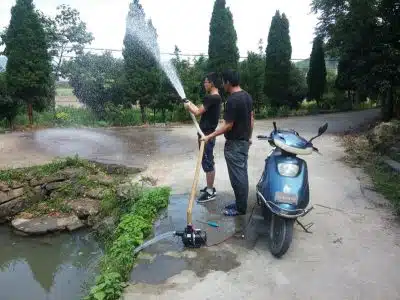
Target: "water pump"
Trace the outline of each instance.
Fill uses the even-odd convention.
[[[207,237],[206,232],[199,229],[195,229],[192,225],[187,225],[187,227],[183,230],[185,231],[176,231],[175,234],[176,236],[180,236],[185,247],[190,248],[200,248],[200,247],[205,245],[207,241]]]

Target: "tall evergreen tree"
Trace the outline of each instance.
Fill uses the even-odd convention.
[[[146,22],[144,10],[138,0],[134,0],[131,4],[127,19],[127,24],[123,52],[126,80],[126,95],[132,103],[139,101],[142,117],[142,121],[146,123],[146,109],[156,97],[159,90],[160,82],[160,72],[156,59],[159,55],[159,51],[157,43],[157,33],[150,20]],[[146,34],[146,40],[144,43],[139,37],[140,34]]]
[[[318,106],[325,90],[326,82],[327,71],[326,70],[323,40],[319,35],[314,40],[312,50],[310,57],[309,69],[307,74],[308,96],[309,99],[316,99]]]
[[[32,113],[33,108],[41,110],[51,103],[54,98],[54,79],[52,73],[51,58],[48,49],[48,44],[43,26],[36,11],[32,0],[17,0],[15,5],[11,10],[11,18],[10,23],[2,39],[6,46],[4,53],[8,58],[6,75],[7,89],[11,97],[23,100],[27,104],[30,123],[33,124]]]
[[[208,50],[209,60],[208,69],[211,71],[221,72],[225,69],[230,68],[237,69],[239,56],[239,53],[237,45],[237,35],[234,26],[233,17],[231,11],[226,5],[226,0],[215,0],[214,7],[210,23],[209,46]]]
[[[254,102],[254,106],[256,113],[259,113],[263,106],[264,98],[264,79],[265,65],[265,61],[263,53],[257,54],[259,53],[249,52],[247,58],[240,63],[240,68],[242,87],[252,95]]]
[[[288,90],[290,81],[291,67],[291,56],[292,50],[289,33],[289,22],[284,13],[281,15],[279,11],[276,11],[276,13],[272,19],[268,39],[268,44],[266,50],[265,81],[264,87],[265,93],[268,98],[269,102],[272,107],[278,107],[284,105],[291,106],[290,100],[288,98]]]

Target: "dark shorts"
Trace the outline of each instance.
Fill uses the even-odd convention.
[[[202,160],[202,167],[204,171],[206,173],[214,171],[214,166],[215,164],[214,159],[214,155],[213,153],[215,145],[216,139],[217,138],[213,138],[213,139],[208,141],[205,146],[204,152]],[[200,146],[200,139],[199,142],[199,148]]]

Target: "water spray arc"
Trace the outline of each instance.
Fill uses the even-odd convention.
[[[189,102],[186,98],[185,92],[182,84],[175,67],[170,60],[162,61],[157,43],[157,35],[150,21],[146,23],[144,12],[138,6],[132,5],[126,21],[127,26],[126,29],[127,33],[137,40],[153,56],[172,84],[181,98],[183,103]],[[187,225],[183,231],[175,231],[163,234],[147,242],[140,247],[134,250],[134,254],[146,247],[162,239],[172,236],[180,236],[185,247],[198,248],[206,244],[207,239],[206,232],[195,228],[192,221],[192,211],[197,188],[201,163],[205,147],[205,142],[201,140],[200,148],[197,160],[194,179],[189,199],[187,210]],[[190,113],[192,119],[197,131],[201,137],[205,137],[194,115]]]

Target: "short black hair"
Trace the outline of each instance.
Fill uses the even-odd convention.
[[[220,85],[220,79],[217,73],[215,72],[211,72],[209,73],[205,76],[205,80],[206,79],[210,82],[216,87],[218,88]]]
[[[223,83],[229,82],[232,86],[238,86],[240,83],[240,76],[238,72],[234,70],[230,69],[228,69],[222,72]]]

